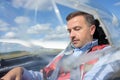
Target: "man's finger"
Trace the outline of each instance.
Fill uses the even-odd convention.
[[[23,76],[17,76],[15,80],[21,80],[21,77]]]

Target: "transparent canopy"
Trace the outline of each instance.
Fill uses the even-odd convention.
[[[119,41],[120,43],[119,36],[120,32],[119,21],[119,15],[114,13],[114,10],[112,13],[112,9],[108,9],[109,3],[111,4],[111,2],[112,1],[108,1],[108,6],[106,5],[105,7],[105,5],[107,2],[103,1],[103,4],[100,4],[99,0],[84,0],[86,1],[78,0],[61,0],[63,1],[57,0],[35,0],[37,1],[31,0],[1,0],[0,3],[0,24],[1,22],[0,29],[0,45],[1,49],[0,52],[9,51],[7,52],[14,50],[25,49],[25,47],[28,47],[30,48],[34,46],[35,47],[36,46],[48,48],[60,48],[64,49],[68,43],[69,42],[67,30],[66,32],[66,25],[65,18],[67,15],[68,14],[73,11],[78,10],[84,11],[89,13],[94,14],[95,18],[99,19],[102,26],[106,34],[108,39],[109,39],[110,43],[116,45]],[[115,3],[112,4],[113,6]],[[51,45],[52,43],[53,45],[53,46]],[[28,48],[26,49],[29,50]]]
[[[119,34],[120,36],[120,16],[119,11],[120,8],[119,1],[107,1],[101,0],[103,1],[95,0],[47,0],[0,0],[0,54],[2,54],[14,51],[25,51],[35,53],[39,53],[40,50],[46,51],[46,49],[65,49],[69,42],[70,42],[69,37],[69,35],[66,29],[66,21],[65,19],[68,14],[73,11],[77,11],[78,10],[86,12],[93,14],[95,18],[99,20],[101,26],[105,32],[107,36],[106,38],[107,38],[112,46],[118,46],[119,48],[120,39]],[[36,51],[39,50],[38,52]]]
[[[65,17],[71,12],[77,10],[84,11],[90,13],[94,15],[96,19],[99,19],[102,27],[104,30],[111,44],[112,45],[119,46],[118,43],[120,43],[119,37],[120,31],[120,23],[119,18],[120,20],[119,11],[119,2],[115,1],[106,1],[102,0],[101,2],[98,0],[61,0],[63,1],[59,0],[0,0],[0,24],[1,22],[0,29],[0,52],[8,52],[13,51],[24,50],[31,51],[39,47],[46,48],[64,49],[67,45],[69,43],[69,39],[68,34],[66,28],[66,24]]]
[[[100,21],[100,25],[103,29],[111,46],[113,46],[120,47],[120,36],[119,38],[120,32],[120,1],[116,0],[0,0],[0,60],[5,59],[11,59],[11,58],[34,54],[46,54],[59,53],[68,46],[69,42],[70,44],[69,35],[67,31],[66,18],[66,17],[70,12],[77,11],[82,11],[87,12],[94,15],[95,19],[97,19]],[[49,63],[50,59],[47,57],[42,56],[45,59],[49,59],[47,60]],[[2,62],[0,62],[0,65],[2,65]]]

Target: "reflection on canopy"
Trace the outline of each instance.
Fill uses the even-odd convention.
[[[119,24],[120,26],[119,20],[114,13],[109,11],[105,6],[103,7],[100,3],[99,5],[99,0],[94,1],[90,0],[61,0],[36,0],[38,1],[30,0],[6,0],[2,1],[2,0],[0,2],[0,24],[1,22],[0,29],[0,43],[1,47],[4,47],[5,45],[3,40],[7,39],[6,40],[5,42],[9,43],[7,44],[12,43],[8,40],[12,39],[14,43],[14,40],[22,41],[26,41],[28,45],[29,44],[33,46],[31,47],[38,46],[42,46],[47,44],[47,43],[48,41],[48,45],[44,47],[51,48],[60,48],[55,45],[60,42],[63,46],[62,49],[64,49],[67,45],[69,41],[68,34],[66,30],[66,24],[65,17],[71,12],[77,10],[84,11],[89,13],[94,14],[95,18],[100,20],[101,25],[104,30],[111,45],[119,46],[116,44],[120,43],[119,37],[120,31]],[[13,51],[15,48],[12,46],[13,49],[10,49],[11,46],[10,46],[8,51]],[[49,46],[49,42],[53,43],[54,45],[55,46]],[[42,41],[46,43],[41,45]],[[26,45],[25,42],[22,44]],[[103,0],[103,4],[105,4],[104,2]],[[37,45],[34,43],[38,43]],[[10,12],[8,10],[9,8]],[[20,42],[17,43],[20,44]]]
[[[87,1],[88,0],[83,1],[81,0],[77,1],[79,0],[71,0],[67,1],[69,0],[65,0],[59,1],[61,0],[55,0],[57,3],[68,7],[71,8],[82,11],[87,12],[91,14],[93,14],[96,19],[99,19],[101,26],[105,32],[107,36],[108,41],[109,39],[110,44],[116,46],[120,46],[116,44],[120,43],[120,37],[119,39],[120,31],[120,26],[119,28],[120,24],[119,19],[117,18],[115,14],[112,13],[103,7],[99,4],[96,5],[97,1],[94,1],[94,2],[91,0],[89,0],[88,4]]]

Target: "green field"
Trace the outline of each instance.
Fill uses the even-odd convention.
[[[42,50],[37,50],[32,52],[22,51],[16,51],[4,53],[0,53],[0,59],[7,59],[19,57],[29,55],[39,55],[50,54],[48,55],[53,54],[57,54],[61,52],[63,50],[59,49],[40,49]]]
[[[21,51],[14,51],[16,52],[12,52],[5,54],[0,54],[0,59],[7,59],[19,57],[27,55],[30,55],[29,52]]]

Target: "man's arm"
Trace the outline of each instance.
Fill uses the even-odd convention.
[[[21,80],[22,79],[23,69],[22,67],[17,67],[15,68],[14,68],[7,73],[6,75],[1,78],[1,79],[6,80]]]
[[[1,79],[6,80],[43,80],[43,76],[42,72],[36,71],[34,71],[30,70],[31,71],[24,69],[26,68],[19,67],[15,67],[17,68],[14,68],[7,73],[6,75],[1,78]]]

